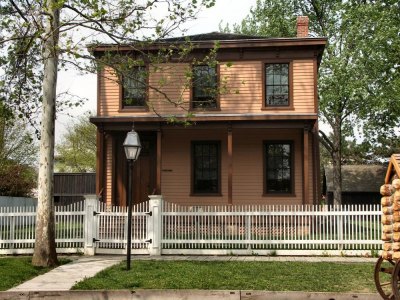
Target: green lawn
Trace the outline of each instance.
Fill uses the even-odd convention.
[[[126,271],[126,261],[101,272],[94,277],[77,283],[73,288],[79,290],[102,289],[189,289],[246,290],[296,291],[331,292],[376,292],[373,280],[374,263],[315,263],[293,262],[206,262],[185,261],[133,261],[130,272]]]
[[[35,267],[31,265],[31,261],[32,257],[0,257],[0,291],[4,291],[9,289],[22,283],[34,277],[47,272],[52,268]],[[70,260],[66,259],[59,259],[60,263],[63,264],[70,262]]]

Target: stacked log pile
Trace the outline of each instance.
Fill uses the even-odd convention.
[[[382,198],[381,197],[382,213],[383,213],[381,221],[383,225],[382,241],[384,242],[383,248],[382,257],[387,260],[396,260],[400,259],[400,179],[394,179],[391,185],[385,184],[381,186],[380,191]]]

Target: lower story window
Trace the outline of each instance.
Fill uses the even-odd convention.
[[[282,142],[278,141],[276,142],[265,142],[264,146],[265,164],[265,194],[288,194],[293,192],[293,146],[292,142]]]
[[[220,141],[197,141],[192,143],[192,190],[194,194],[216,194],[220,193]]]

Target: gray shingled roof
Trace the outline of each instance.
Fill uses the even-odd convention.
[[[239,34],[229,33],[213,32],[209,32],[211,33],[206,33],[194,35],[185,36],[177,37],[170,38],[160,39],[160,41],[165,42],[179,42],[189,40],[194,42],[197,41],[212,41],[233,40],[244,40],[259,39],[263,39],[266,37],[251,35]]]
[[[386,174],[386,166],[376,165],[343,165],[342,168],[342,192],[375,192],[379,193],[380,187],[384,183]],[[333,189],[333,166],[326,166],[325,169],[327,184],[327,191],[332,193]]]

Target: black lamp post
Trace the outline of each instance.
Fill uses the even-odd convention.
[[[131,234],[132,212],[132,170],[133,164],[138,158],[140,154],[141,150],[141,145],[139,136],[134,129],[134,125],[132,125],[132,131],[128,132],[123,145],[128,163],[128,221],[127,244],[127,270],[130,270],[131,254]]]

